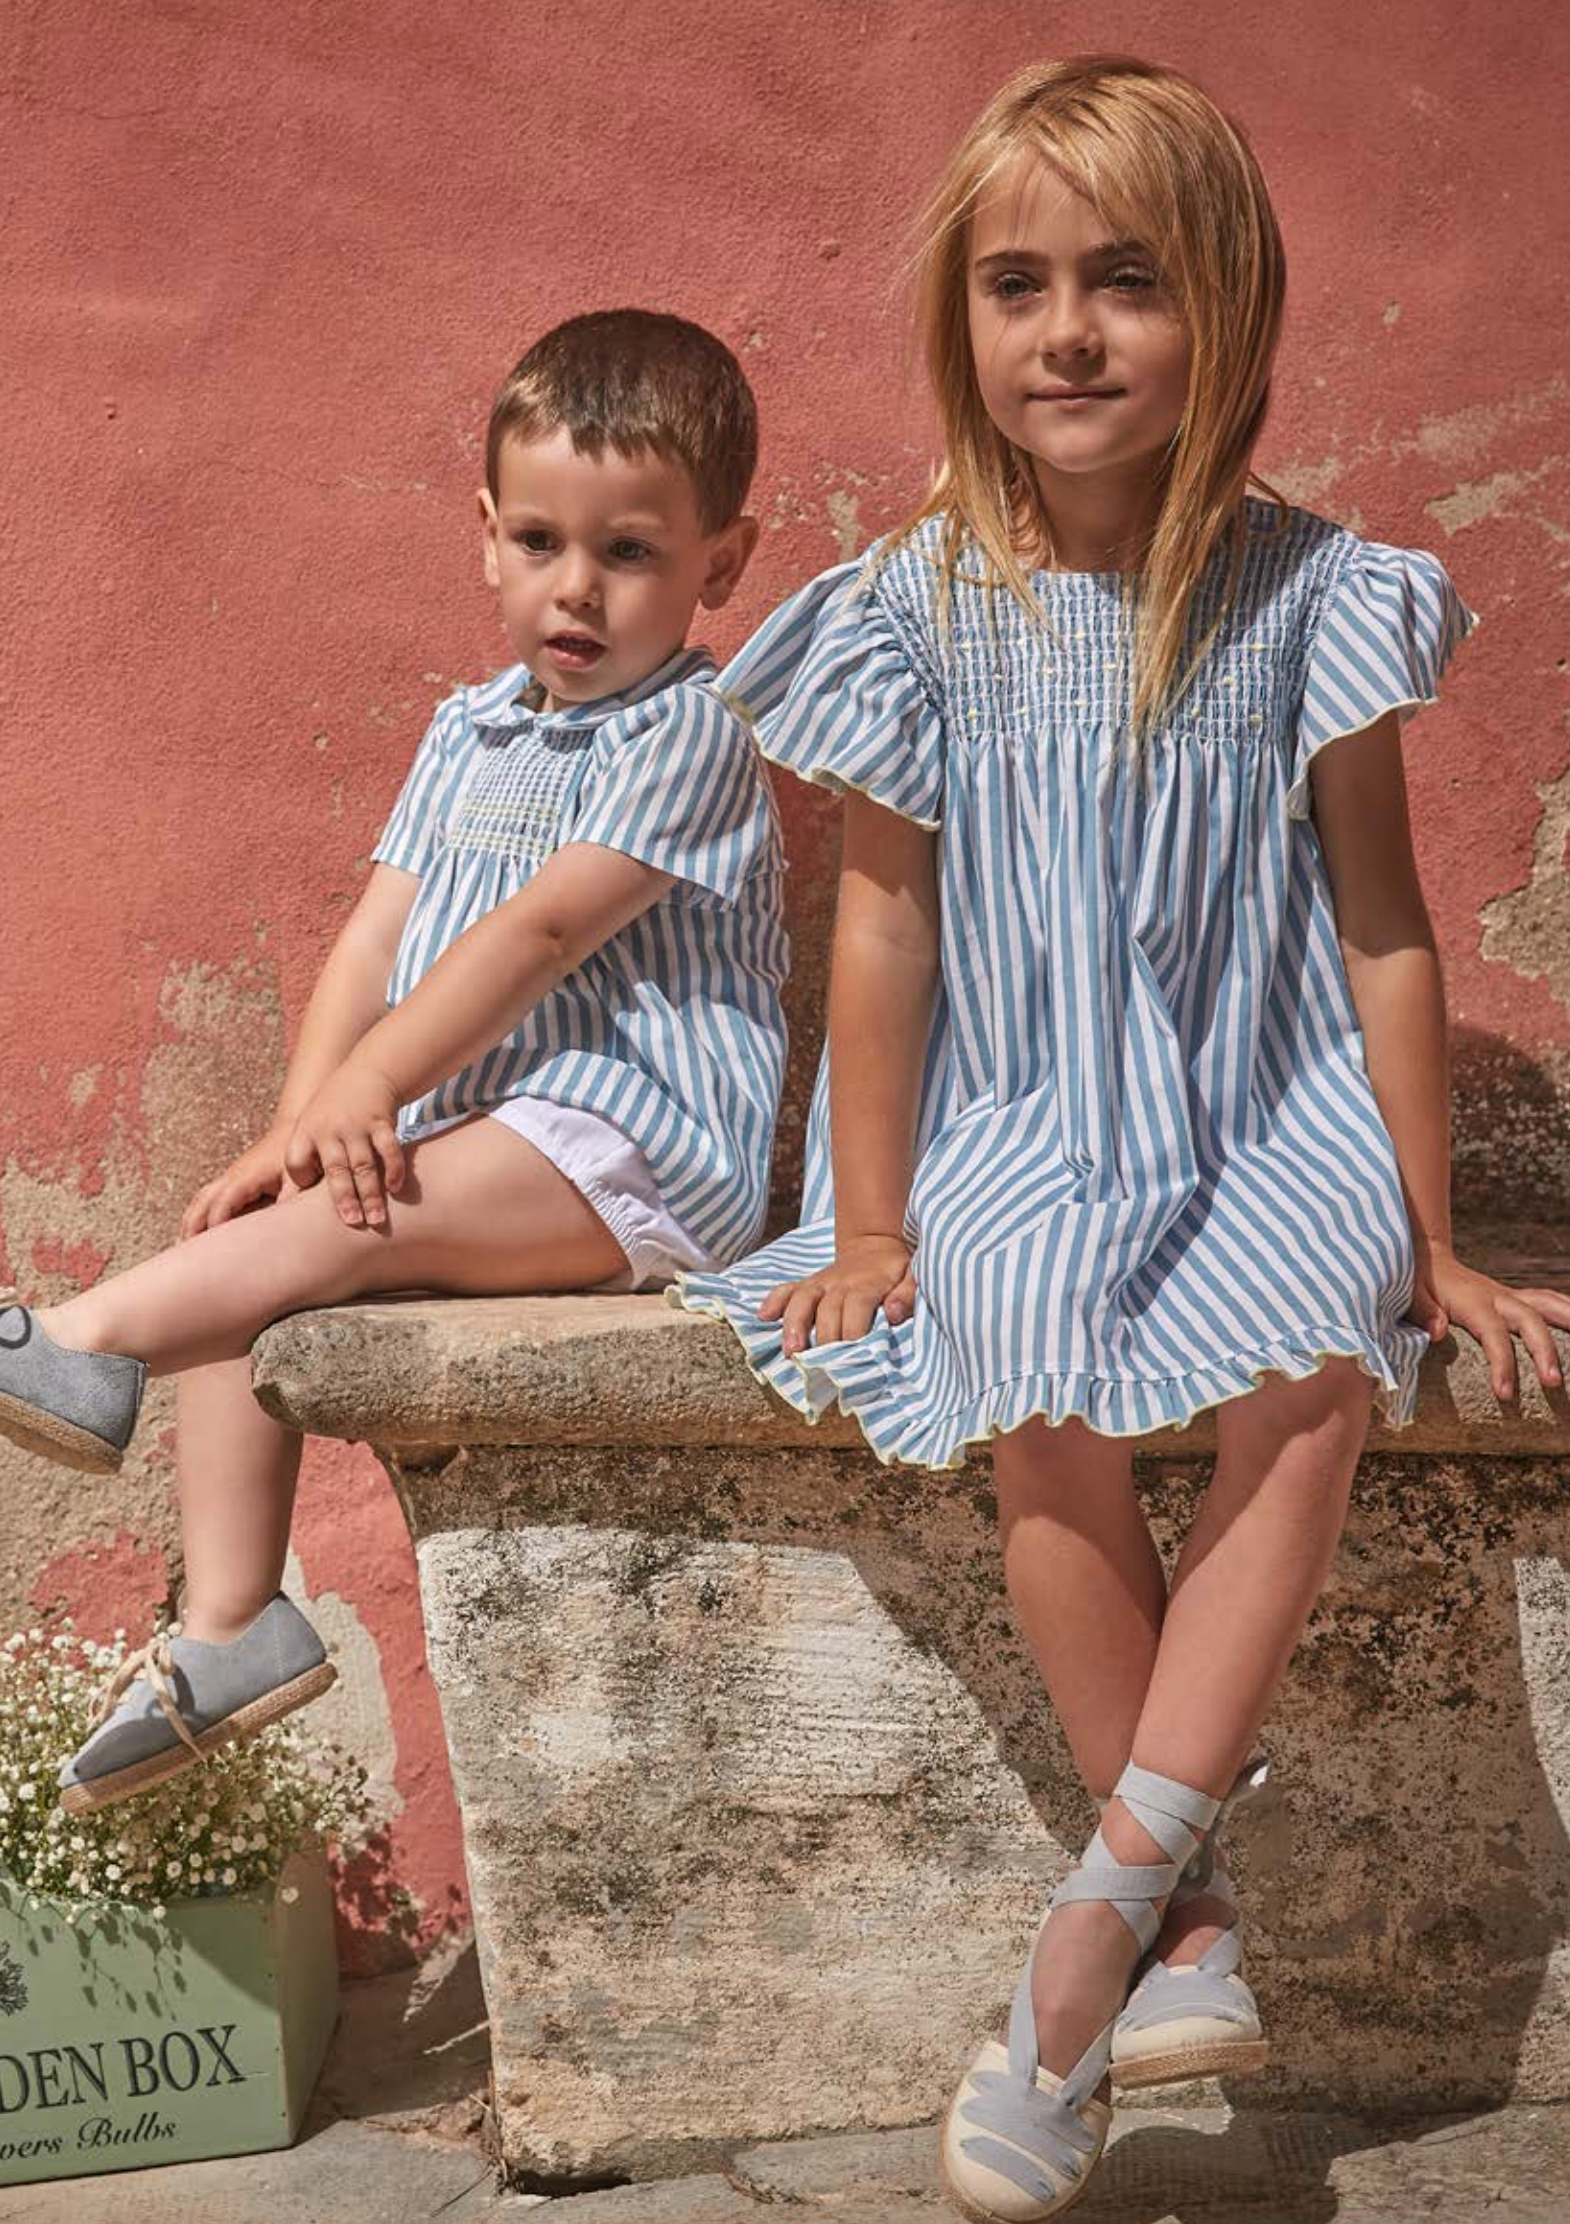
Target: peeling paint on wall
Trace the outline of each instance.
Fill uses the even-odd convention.
[[[1425,505],[1427,514],[1435,518],[1450,536],[1512,509],[1521,495],[1564,469],[1568,459],[1555,454],[1533,468],[1499,471],[1483,481],[1459,485],[1449,495],[1431,500]]]
[[[332,1591],[310,1592],[298,1555],[290,1550],[283,1587],[313,1622],[339,1672],[339,1681],[311,1708],[311,1727],[356,1756],[367,1771],[369,1797],[376,1812],[390,1822],[401,1813],[404,1802],[397,1784],[397,1741],[384,1685],[378,1648],[352,1604]]]
[[[1570,768],[1570,764],[1557,779],[1536,788],[1543,809],[1534,838],[1531,877],[1525,886],[1496,898],[1481,913],[1481,954],[1487,962],[1506,965],[1524,979],[1541,980],[1570,1015],[1570,869]]]

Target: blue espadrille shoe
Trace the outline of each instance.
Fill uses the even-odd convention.
[[[1107,2025],[1064,2078],[1040,2067],[1031,1986],[1034,1946],[1013,1998],[1006,2046],[993,2041],[984,2046],[955,2093],[942,2134],[942,2168],[951,2198],[971,2224],[1036,2224],[1063,2211],[1085,2191],[1102,2154],[1113,2115],[1096,2094],[1108,2072],[1116,2018]],[[1159,1932],[1164,1903],[1213,1821],[1221,1802],[1187,1785],[1129,1764],[1114,1794],[1170,1858],[1161,1863],[1133,1866],[1118,1862],[1098,1829],[1081,1862],[1052,1895],[1051,1908],[1086,1899],[1112,1902],[1146,1952]]]
[[[1172,1965],[1151,1956],[1138,1968],[1128,2000],[1116,2023],[1111,2052],[1111,2077],[1117,2090],[1145,2089],[1199,2077],[1251,2075],[1265,2068],[1269,2052],[1255,1998],[1241,1974],[1242,1951],[1240,1925],[1236,1922],[1193,1963]],[[1184,1871],[1171,1900],[1174,1907],[1202,1896],[1220,1901],[1237,1915],[1238,1902],[1232,1881],[1220,1859],[1216,1846],[1229,1815],[1256,1798],[1267,1780],[1268,1765],[1257,1758],[1246,1764],[1221,1806],[1214,1828]]]
[[[118,1471],[138,1417],[146,1373],[143,1362],[123,1356],[78,1352],[59,1345],[47,1334],[30,1308],[16,1301],[14,1291],[0,1292],[0,1431],[24,1449],[84,1473],[107,1474]]]
[[[207,1643],[168,1629],[120,1665],[103,1694],[91,1735],[58,1772],[62,1806],[74,1814],[96,1810],[167,1781],[204,1762],[218,1747],[254,1736],[329,1689],[337,1674],[314,1628],[283,1594],[278,1592],[240,1635],[228,1643]]]

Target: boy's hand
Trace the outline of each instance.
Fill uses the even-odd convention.
[[[901,1236],[873,1234],[854,1238],[839,1246],[832,1264],[807,1280],[775,1286],[761,1301],[758,1318],[783,1320],[783,1348],[786,1356],[795,1356],[811,1342],[821,1345],[863,1336],[881,1307],[892,1326],[908,1319],[916,1302],[911,1250]]]
[[[395,1130],[399,1098],[393,1083],[374,1067],[352,1056],[328,1077],[298,1117],[285,1152],[285,1172],[303,1190],[325,1177],[340,1219],[349,1227],[382,1227],[387,1221],[387,1197],[403,1186],[405,1158]]]
[[[1559,1388],[1563,1378],[1550,1325],[1570,1330],[1570,1297],[1548,1289],[1516,1289],[1463,1265],[1447,1247],[1419,1248],[1410,1316],[1438,1342],[1452,1325],[1462,1327],[1481,1344],[1488,1361],[1495,1395],[1503,1402],[1517,1395],[1517,1364],[1512,1335],[1521,1336],[1545,1388]]]
[[[225,1169],[195,1192],[178,1226],[180,1239],[188,1239],[245,1211],[261,1201],[274,1199],[291,1187],[284,1163],[290,1128],[282,1125],[273,1127]]]

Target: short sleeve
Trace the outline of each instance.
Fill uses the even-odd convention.
[[[1368,543],[1361,546],[1324,607],[1310,652],[1293,754],[1287,809],[1294,818],[1307,818],[1311,804],[1309,769],[1314,757],[1332,741],[1364,729],[1392,710],[1404,720],[1437,698],[1439,679],[1455,650],[1479,621],[1461,598],[1442,564],[1431,554]]]
[[[862,559],[856,559],[819,574],[780,605],[721,670],[712,684],[746,722],[754,726],[780,706],[806,655],[828,604],[863,570]]]
[[[916,667],[883,600],[859,563],[829,575],[830,589],[819,598],[810,638],[802,645],[791,682],[776,706],[758,721],[759,742],[765,756],[801,777],[841,792],[854,790],[925,827],[936,828],[942,820],[945,777],[944,725],[941,710]]]
[[[708,686],[680,685],[661,698],[658,717],[615,716],[598,729],[568,840],[608,847],[699,887],[726,901],[733,900],[758,862],[777,842],[774,812],[760,763],[746,726]]]
[[[440,705],[419,747],[394,807],[372,852],[373,861],[422,875],[427,871],[441,843],[446,820],[476,737],[463,690]]]

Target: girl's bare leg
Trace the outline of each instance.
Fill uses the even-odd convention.
[[[141,1357],[156,1374],[180,1370],[178,1452],[186,1583],[183,1626],[190,1636],[218,1643],[238,1635],[279,1587],[286,1553],[302,1439],[263,1411],[251,1396],[249,1350],[259,1329],[286,1312],[376,1291],[422,1287],[471,1294],[581,1288],[607,1280],[626,1265],[622,1249],[576,1188],[523,1137],[483,1117],[412,1148],[405,1190],[391,1200],[384,1230],[350,1229],[339,1220],[324,1185],[298,1193],[182,1243],[39,1317],[62,1344]]]
[[[324,1183],[205,1231],[39,1315],[46,1330],[65,1346],[140,1357],[155,1376],[244,1357],[262,1328],[289,1312],[378,1292],[426,1287],[459,1295],[582,1288],[610,1278],[627,1263],[618,1243],[579,1192],[534,1146],[499,1122],[481,1117],[411,1148],[404,1188],[388,1200],[388,1221],[381,1229],[351,1228],[340,1221]]]
[[[1353,1361],[1337,1358],[1300,1383],[1270,1376],[1260,1390],[1217,1409],[1218,1453],[1214,1475],[1179,1560],[1130,1750],[1136,1764],[1221,1797],[1248,1754],[1333,1560],[1370,1411],[1373,1386]],[[1062,1908],[1050,1920],[1035,1962],[1035,2005],[1044,2065],[1065,2073],[1118,2009],[1136,1958],[1134,1935],[1111,1906],[1089,1903]],[[1068,1664],[1048,1686],[1076,1754],[1100,1749],[1096,1726],[1076,1720],[1100,1706],[1091,1678]],[[1160,1861],[1159,1848],[1114,1798],[1103,1815],[1104,1835],[1115,1857],[1126,1864]],[[1126,1684],[1115,1675],[1111,1711],[1126,1701]],[[1091,1470],[1082,1479],[1087,1497],[1099,1477]]]
[[[995,1441],[993,1460],[1005,1578],[1016,1615],[1063,1728],[1083,1783],[1098,1800],[1107,1798],[1128,1759],[1154,1665],[1166,1604],[1165,1574],[1134,1488],[1132,1442],[1098,1434],[1074,1419],[1053,1428],[1037,1420]]]

